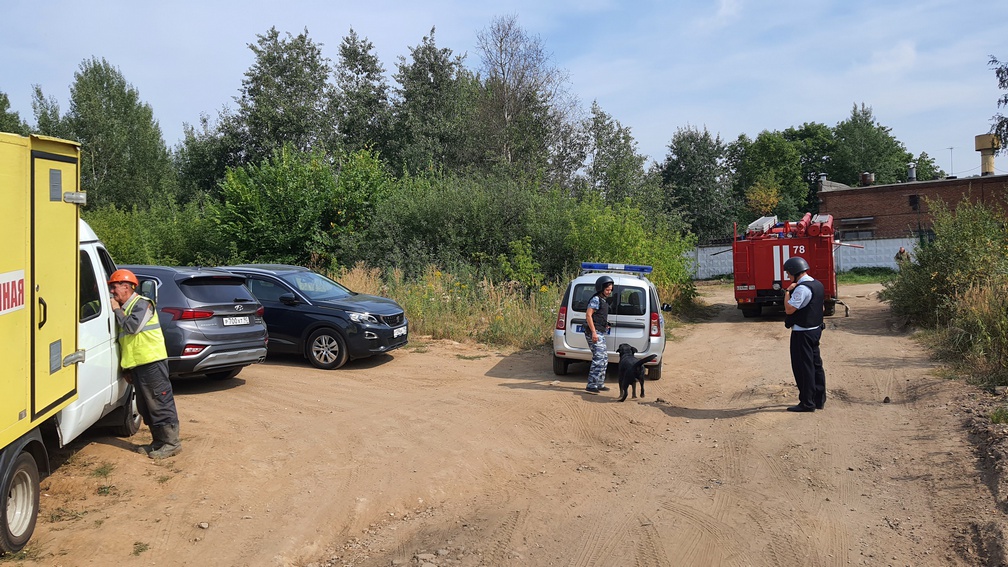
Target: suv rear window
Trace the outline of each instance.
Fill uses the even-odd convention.
[[[233,303],[237,301],[255,302],[255,299],[243,284],[245,280],[230,278],[198,278],[180,281],[179,288],[186,297],[194,301],[207,304],[222,303]]]

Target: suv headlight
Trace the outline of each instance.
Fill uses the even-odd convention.
[[[368,323],[377,324],[378,322],[377,318],[372,315],[368,313],[352,312],[348,312],[349,317],[351,321],[358,323]]]

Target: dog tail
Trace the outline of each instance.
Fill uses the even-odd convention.
[[[636,361],[635,366],[638,368],[651,361],[657,358],[657,354],[652,354]]]

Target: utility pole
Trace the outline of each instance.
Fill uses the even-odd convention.
[[[953,160],[952,149],[953,151],[954,147],[947,147],[950,151],[950,170],[948,175],[950,176],[954,175],[954,171]]]

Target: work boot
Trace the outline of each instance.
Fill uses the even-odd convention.
[[[161,446],[151,451],[148,456],[153,459],[164,459],[175,455],[181,452],[181,445],[179,437],[179,424],[173,424],[159,427],[160,431],[160,439],[162,442]]]
[[[164,434],[160,426],[151,426],[149,427],[152,437],[152,443],[138,446],[137,451],[148,455],[153,451],[160,449],[164,444]]]

